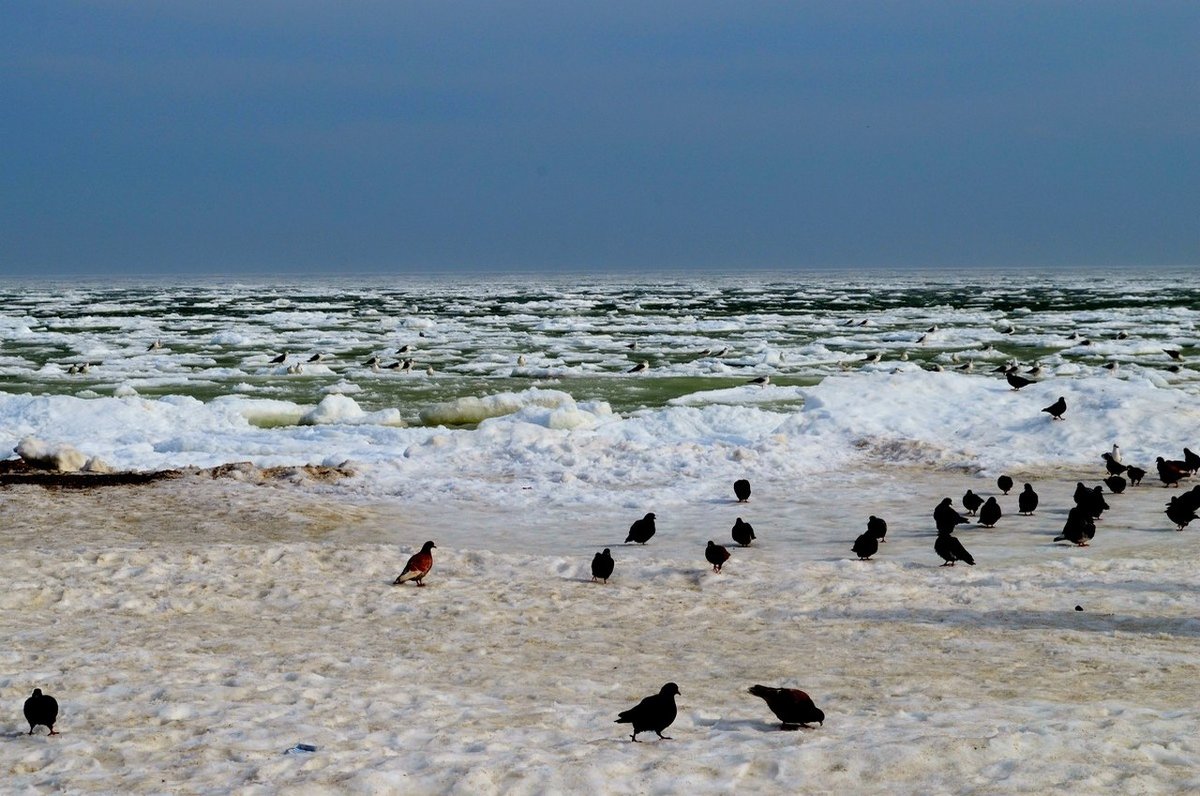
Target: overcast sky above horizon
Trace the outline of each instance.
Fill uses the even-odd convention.
[[[1180,266],[1200,263],[1200,7],[1196,2],[671,2],[226,2],[16,2],[0,5],[0,274],[438,273],[553,269],[605,271],[831,267]]]

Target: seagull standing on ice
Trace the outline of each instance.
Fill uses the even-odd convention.
[[[640,373],[648,370],[649,366],[648,361],[643,361],[626,371],[629,373]]]
[[[770,374],[766,374],[758,377],[747,383],[753,385],[759,385],[764,389],[770,382]]]

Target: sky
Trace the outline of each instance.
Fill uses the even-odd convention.
[[[540,271],[621,272],[831,268],[1175,267],[1200,264],[1200,2],[755,2],[574,2],[231,1],[181,2],[8,0],[0,5],[0,275],[407,274]]]

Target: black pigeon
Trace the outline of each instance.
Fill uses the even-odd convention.
[[[40,689],[34,689],[31,696],[24,702],[24,715],[30,726],[29,735],[33,734],[35,726],[43,725],[48,727],[50,736],[58,734],[54,729],[58,711],[58,704],[54,697],[44,695]]]
[[[997,485],[1004,495],[1008,495],[1010,490],[1014,487],[1014,481],[1009,475],[1000,475],[997,480]]]
[[[632,741],[637,742],[636,735],[641,732],[653,731],[662,739],[671,740],[661,732],[671,725],[677,716],[677,710],[674,697],[680,694],[678,686],[673,681],[664,685],[658,694],[647,697],[630,709],[619,713],[615,723],[628,723],[633,726]]]
[[[744,522],[740,517],[736,519],[731,532],[732,537],[735,542],[742,547],[748,547],[756,537],[751,524]]]
[[[962,504],[969,516],[973,516],[979,508],[984,502],[983,498],[975,494],[969,488],[962,498]]]
[[[614,561],[608,548],[606,548],[600,553],[595,554],[591,566],[593,581],[600,580],[607,584],[608,578],[612,575],[614,568]]]
[[[739,502],[747,502],[751,494],[751,486],[749,481],[745,479],[740,479],[735,481],[733,486],[735,494]]]
[[[1060,396],[1053,404],[1040,410],[1043,412],[1049,413],[1054,420],[1060,420],[1067,409],[1065,398]]]
[[[1186,468],[1189,474],[1195,474],[1200,468],[1200,456],[1186,447],[1183,450]]]
[[[1025,378],[1015,373],[1015,370],[1008,370],[1006,373],[1006,379],[1014,391],[1018,391],[1022,388],[1031,384],[1035,383],[1033,380]]]
[[[1179,481],[1185,477],[1185,472],[1173,462],[1164,460],[1161,456],[1156,458],[1156,463],[1160,479],[1165,486],[1177,486]]]
[[[886,521],[881,518],[872,515],[868,517],[867,532],[873,535],[881,543],[886,542],[887,525]]]
[[[1189,523],[1197,518],[1196,512],[1194,508],[1187,505],[1177,497],[1173,497],[1167,506],[1165,512],[1170,520],[1176,524],[1178,531],[1182,531]]]
[[[1094,519],[1099,519],[1102,513],[1110,508],[1103,496],[1102,486],[1098,485],[1092,488],[1087,488],[1080,481],[1077,486],[1073,497],[1076,505]]]
[[[816,707],[809,695],[799,689],[774,688],[755,684],[747,692],[763,699],[771,711],[782,723],[782,730],[794,730],[814,722],[823,725],[824,713]]]
[[[1052,541],[1069,541],[1079,546],[1087,546],[1095,534],[1096,528],[1094,520],[1083,507],[1077,505],[1070,510],[1062,531],[1063,532]]]
[[[946,561],[942,566],[954,566],[955,562],[961,560],[972,566],[976,563],[959,539],[948,532],[939,532],[934,546],[935,552]]]
[[[655,523],[656,515],[653,513],[647,513],[644,517],[632,523],[627,537],[624,543],[636,542],[640,544],[644,544],[656,533]]]
[[[993,527],[1002,515],[1002,511],[994,496],[988,498],[980,509],[979,516],[979,524],[985,527]]]
[[[1134,486],[1139,485],[1146,474],[1146,471],[1135,466],[1129,466],[1126,471],[1130,484]]]
[[[1104,483],[1113,494],[1120,494],[1125,491],[1127,484],[1126,479],[1119,475],[1113,475],[1104,479]]]
[[[1128,466],[1121,463],[1109,452],[1101,453],[1102,458],[1104,459],[1107,472],[1111,475],[1120,475],[1128,469]]]
[[[1200,511],[1200,486],[1196,486],[1187,492],[1180,495],[1172,499],[1177,501],[1180,505],[1187,506],[1193,510]]]
[[[852,548],[852,552],[858,555],[860,560],[867,560],[877,552],[878,552],[879,544],[878,540],[868,531],[858,536]]]
[[[713,566],[713,573],[720,573],[725,562],[729,559],[730,555],[729,551],[723,546],[715,544],[712,540],[708,540],[707,547],[705,553],[706,560]]]
[[[1025,483],[1023,491],[1018,496],[1018,501],[1019,513],[1023,515],[1030,515],[1036,510],[1039,499],[1038,495],[1029,483]]]
[[[943,499],[935,509],[933,514],[936,526],[939,533],[949,533],[953,531],[956,525],[969,522],[969,520],[961,515],[951,507],[952,500],[948,497]]]

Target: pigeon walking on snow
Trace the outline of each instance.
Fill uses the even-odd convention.
[[[34,689],[31,696],[24,702],[24,715],[30,726],[30,730],[28,734],[33,735],[35,726],[42,725],[47,726],[49,730],[49,735],[57,735],[54,726],[58,712],[58,704],[54,697],[42,693],[41,689]]]
[[[655,523],[656,515],[652,512],[647,514],[642,518],[635,521],[630,527],[625,543],[636,542],[643,545],[656,533]]]
[[[824,713],[816,707],[809,695],[799,689],[775,688],[757,684],[748,689],[748,693],[762,698],[775,716],[781,721],[783,730],[794,730],[814,722],[822,725],[825,717]]]
[[[631,737],[632,741],[637,742],[636,735],[641,732],[652,731],[665,740],[671,740],[661,732],[673,723],[677,715],[677,709],[674,697],[680,694],[678,686],[672,682],[668,682],[661,688],[659,693],[645,698],[634,707],[620,713],[615,723],[630,723],[633,729]]]
[[[430,550],[437,548],[433,541],[426,541],[420,551],[409,558],[402,572],[394,581],[393,585],[398,585],[410,580],[415,581],[417,586],[424,586],[423,579],[429,572],[433,565],[433,558]]]

